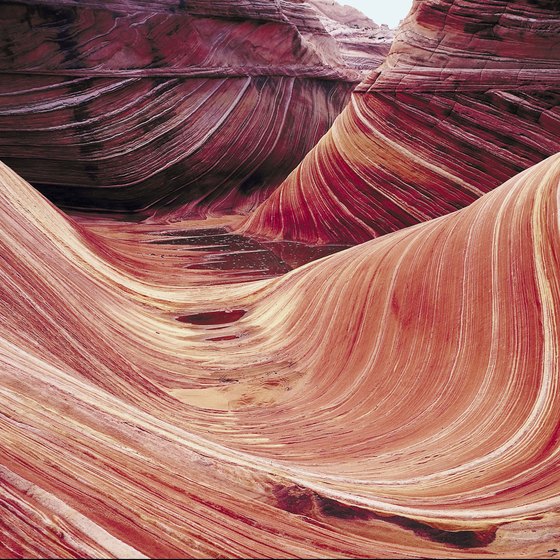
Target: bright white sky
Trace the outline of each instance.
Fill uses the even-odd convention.
[[[412,0],[337,0],[341,4],[350,5],[358,9],[373,20],[377,24],[386,24],[392,28],[396,28],[400,20],[406,16],[412,5]]]

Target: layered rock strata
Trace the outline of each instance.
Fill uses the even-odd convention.
[[[385,25],[379,25],[353,7],[346,5],[342,5],[332,0],[310,0],[310,4],[316,9],[325,28],[336,40],[347,65],[364,74],[378,67],[385,59],[389,51],[396,32]]]
[[[128,267],[119,235],[99,237],[91,227],[68,220],[7,167],[0,167],[1,278],[0,337],[0,552],[2,556],[205,557],[432,557],[544,557],[552,553],[560,539],[559,424],[560,241],[559,220],[560,156],[555,156],[519,175],[462,211],[357,246],[272,280],[227,286],[193,284],[194,269],[169,279],[164,258]],[[131,244],[128,259],[137,255]]]
[[[356,89],[350,103],[325,136],[281,186],[252,216],[243,231],[268,237],[320,243],[356,243],[463,208],[520,171],[560,150],[560,9],[555,1],[501,0],[486,2],[454,0],[416,1],[398,33],[386,62]]]
[[[1,2],[0,9],[0,157],[60,205],[76,208],[152,213],[154,208],[181,208],[180,213],[196,215],[249,210],[278,185],[329,128],[359,79],[359,73],[343,60],[337,41],[326,31],[316,11],[308,4],[290,0],[251,2],[105,1],[45,0]]]

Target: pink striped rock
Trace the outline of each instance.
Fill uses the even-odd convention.
[[[560,540],[560,313],[560,224],[558,219],[560,153],[522,173],[461,211],[356,246],[271,280],[222,286],[211,271],[180,268],[170,252],[180,248],[183,260],[192,258],[188,245],[169,244],[186,240],[186,234],[167,224],[147,233],[146,224],[98,223],[95,227],[69,219],[6,166],[0,166],[0,555],[7,558],[168,558],[173,557],[232,558],[552,558]],[[162,256],[145,258],[147,245]],[[125,239],[124,226],[137,235]],[[141,243],[149,236],[159,244]]]
[[[356,243],[463,208],[517,173],[560,150],[560,12],[557,1],[499,0],[491,2],[452,0],[417,1],[399,31],[385,64],[366,79],[353,94],[350,103],[319,143],[273,195],[251,216],[242,231],[260,236],[320,243]]]

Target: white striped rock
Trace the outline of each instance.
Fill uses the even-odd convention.
[[[0,512],[0,555],[4,557],[414,557],[446,558],[515,557],[551,557],[560,539],[560,368],[557,357],[560,345],[560,239],[559,220],[560,158],[559,154],[522,173],[462,211],[367,242],[274,279],[223,286],[194,269],[181,272],[165,258],[142,259],[141,236],[126,244],[120,226],[80,224],[69,220],[8,168],[0,166]]]

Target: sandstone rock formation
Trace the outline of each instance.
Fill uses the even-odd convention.
[[[560,150],[560,11],[558,2],[549,0],[498,0],[491,2],[439,0],[416,1],[399,31],[386,62],[356,89],[349,104],[332,128],[274,194],[252,216],[242,231],[267,237],[299,240],[316,243],[357,243],[462,208],[522,170]]]
[[[560,160],[559,154],[526,171],[464,210],[349,249],[273,280],[229,286],[195,285],[196,270],[169,277],[165,258],[129,268],[119,235],[100,237],[88,226],[70,221],[9,169],[0,167],[1,279],[0,386],[0,552],[1,556],[204,557],[475,557],[543,557],[556,547],[560,536],[559,430],[560,234],[559,226]]]
[[[394,37],[394,30],[389,29],[387,25],[379,25],[353,7],[339,4],[333,0],[309,0],[310,4],[315,7],[325,28],[335,39],[341,49],[341,53],[347,65],[365,74],[368,70],[372,70],[376,68],[383,62],[387,55]]]
[[[19,1],[0,3],[0,157],[58,203],[70,207],[113,211],[151,211],[155,207],[180,207],[182,213],[196,215],[251,208],[281,182],[326,131],[346,103],[350,92],[360,79],[358,72],[345,62],[335,39],[327,33],[316,11],[308,4],[294,0],[247,2],[88,0]]]
[[[249,219],[242,214],[268,194],[336,116],[358,74],[361,31],[370,24],[328,1],[14,0],[0,4],[0,153],[16,170],[0,162],[0,557],[13,558],[551,558],[560,551],[560,191],[559,35],[560,13],[556,0],[417,0],[385,64],[365,79],[333,127],[292,174]],[[18,169],[59,204],[91,210],[69,216],[18,174]],[[128,210],[139,211],[133,218],[111,215]]]

